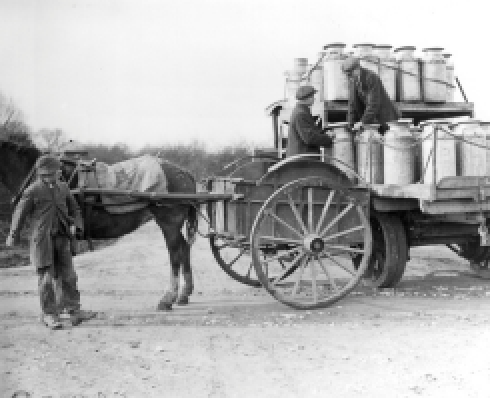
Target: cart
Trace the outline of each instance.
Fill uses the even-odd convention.
[[[403,276],[411,247],[424,245],[445,244],[463,258],[467,259],[478,277],[489,277],[490,243],[488,233],[490,214],[490,176],[478,177],[447,177],[433,184],[385,185],[368,184],[353,170],[341,162],[328,156],[300,155],[284,159],[285,140],[282,134],[283,123],[289,116],[288,110],[280,100],[266,110],[273,120],[275,148],[259,151],[250,159],[244,159],[234,164],[234,170],[228,176],[210,178],[204,183],[208,193],[234,195],[234,200],[208,201],[207,211],[211,228],[209,238],[212,251],[217,262],[226,273],[239,282],[252,286],[262,286],[280,302],[297,309],[314,309],[328,306],[352,292],[360,281],[376,288],[394,288]],[[433,118],[460,116],[473,116],[473,104],[405,104],[401,105],[402,117],[413,117],[416,122]],[[323,102],[324,121],[345,120],[346,104]],[[437,132],[432,139],[437,141]]]

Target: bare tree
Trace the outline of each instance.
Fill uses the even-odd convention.
[[[0,134],[11,140],[22,141],[29,141],[29,128],[25,123],[22,111],[16,106],[11,98],[8,98],[0,91]]]

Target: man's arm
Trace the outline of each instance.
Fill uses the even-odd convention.
[[[327,135],[323,134],[321,127],[315,125],[314,120],[311,116],[305,113],[303,113],[298,115],[296,122],[296,127],[299,134],[302,139],[306,145],[311,146],[316,146],[318,147],[323,146],[330,147],[332,144],[332,139]]]
[[[376,123],[380,108],[381,104],[381,82],[373,76],[369,76],[366,82],[368,89],[366,100],[366,107],[363,115],[360,121],[364,124],[371,124]]]
[[[356,90],[355,85],[352,80],[353,79],[349,79],[348,85],[349,89],[349,99],[348,103],[347,120],[349,126],[352,127],[358,120],[357,108],[356,103]]]

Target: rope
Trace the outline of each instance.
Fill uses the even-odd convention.
[[[418,146],[422,142],[432,138],[434,131],[432,131],[424,137],[414,137],[415,142],[409,145],[399,146],[394,145],[387,143],[385,138],[380,136],[372,135],[372,140],[377,142],[387,147],[392,149],[399,150],[409,149]],[[443,131],[454,139],[479,148],[485,149],[490,151],[489,145],[482,145],[468,140],[461,136],[455,134],[445,128],[439,125],[438,128]],[[359,136],[353,139],[359,143],[364,145],[369,143],[363,141]],[[490,141],[490,135],[488,135],[487,141]]]
[[[366,57],[360,57],[360,60],[387,68],[395,70],[404,74],[423,79],[423,80],[430,81],[445,85],[451,88],[456,89],[457,87],[452,84],[442,80],[438,79],[425,77],[418,74],[407,71],[397,66],[394,66],[383,63],[380,61],[374,61]],[[304,73],[299,80],[295,79],[286,78],[286,82],[300,83],[300,82],[309,80],[313,71],[318,68],[318,67],[325,57],[327,55],[323,55],[309,71]]]
[[[485,146],[479,144],[471,141],[466,140],[466,139],[461,136],[456,135],[450,131],[440,126],[439,127],[439,128],[446,132],[449,135],[458,140],[466,143],[469,145],[475,146],[483,149],[490,150],[488,144]],[[487,144],[490,139],[490,135],[487,134],[485,138],[486,138]]]

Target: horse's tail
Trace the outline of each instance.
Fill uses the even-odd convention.
[[[186,221],[187,242],[191,245],[195,242],[196,236],[196,234],[198,230],[198,214],[197,209],[195,206],[191,205],[192,206],[189,206],[188,216]]]

